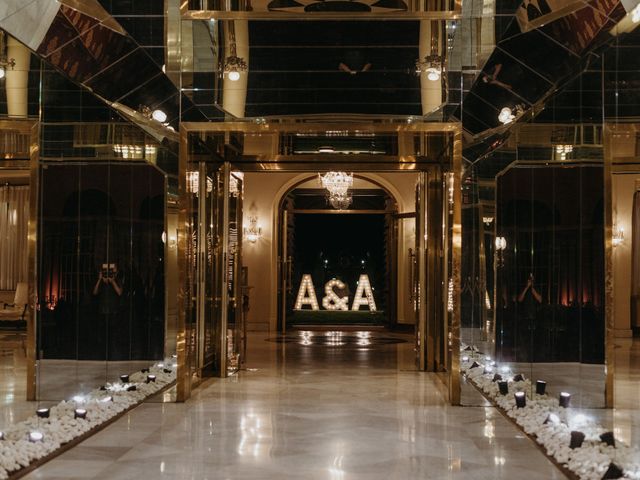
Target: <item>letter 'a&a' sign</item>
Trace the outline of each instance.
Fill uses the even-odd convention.
[[[333,279],[326,283],[324,289],[325,295],[322,300],[322,305],[324,309],[332,311],[348,311],[349,307],[348,303],[349,299],[348,296],[339,297],[335,292],[333,288],[344,289],[345,285],[341,280]],[[376,306],[371,285],[367,274],[361,274],[358,281],[358,284],[351,308],[352,311],[358,311],[361,306],[367,306],[371,312],[376,311]],[[301,281],[295,304],[294,310],[302,310],[305,305],[311,306],[311,310],[319,310],[319,307],[311,275],[304,274]]]

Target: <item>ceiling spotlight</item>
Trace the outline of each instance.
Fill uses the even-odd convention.
[[[511,122],[515,119],[515,117],[512,112],[511,108],[507,107],[503,107],[505,108],[502,108],[498,116],[498,120],[503,124],[507,124]]]
[[[325,154],[335,153],[335,150],[333,146],[320,146],[318,149],[318,153],[327,153]]]
[[[42,441],[44,436],[41,432],[35,431],[29,433],[29,441],[33,442],[37,442]]]
[[[155,109],[152,113],[152,119],[157,121],[161,123],[163,123],[167,121],[167,114],[163,111],[159,109]]]

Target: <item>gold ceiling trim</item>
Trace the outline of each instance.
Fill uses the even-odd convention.
[[[393,123],[349,122],[340,121],[334,122],[314,122],[306,123],[293,121],[273,124],[261,124],[245,122],[182,122],[180,127],[189,133],[199,132],[203,133],[212,132],[235,132],[269,134],[292,133],[322,133],[339,131],[349,135],[359,132],[380,133],[414,132],[429,133],[457,133],[460,127],[460,123],[448,122],[439,123],[432,122]]]

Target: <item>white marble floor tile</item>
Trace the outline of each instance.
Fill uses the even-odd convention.
[[[528,439],[491,407],[452,407],[447,405],[436,375],[412,371],[410,353],[412,343],[378,344],[366,349],[276,343],[254,335],[250,342],[248,367],[256,370],[242,372],[231,378],[210,380],[185,404],[144,404],[101,432],[25,477],[30,480],[69,478],[104,479],[164,478],[171,479],[278,479],[366,480],[445,479],[556,479],[564,477]],[[65,465],[75,473],[64,478]]]

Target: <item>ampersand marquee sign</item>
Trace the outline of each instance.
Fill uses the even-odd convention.
[[[343,282],[337,279],[332,279],[326,283],[324,288],[325,294],[322,300],[322,305],[324,309],[332,311],[349,311],[349,300],[348,296],[340,297],[335,293],[334,288],[342,290],[347,286]],[[368,275],[361,274],[358,281],[356,293],[354,297],[351,309],[353,311],[358,311],[361,306],[368,306],[370,311],[376,311],[376,306]],[[302,310],[305,305],[311,306],[311,310],[318,311],[319,307],[311,275],[304,274],[301,281],[295,305],[294,310]]]

